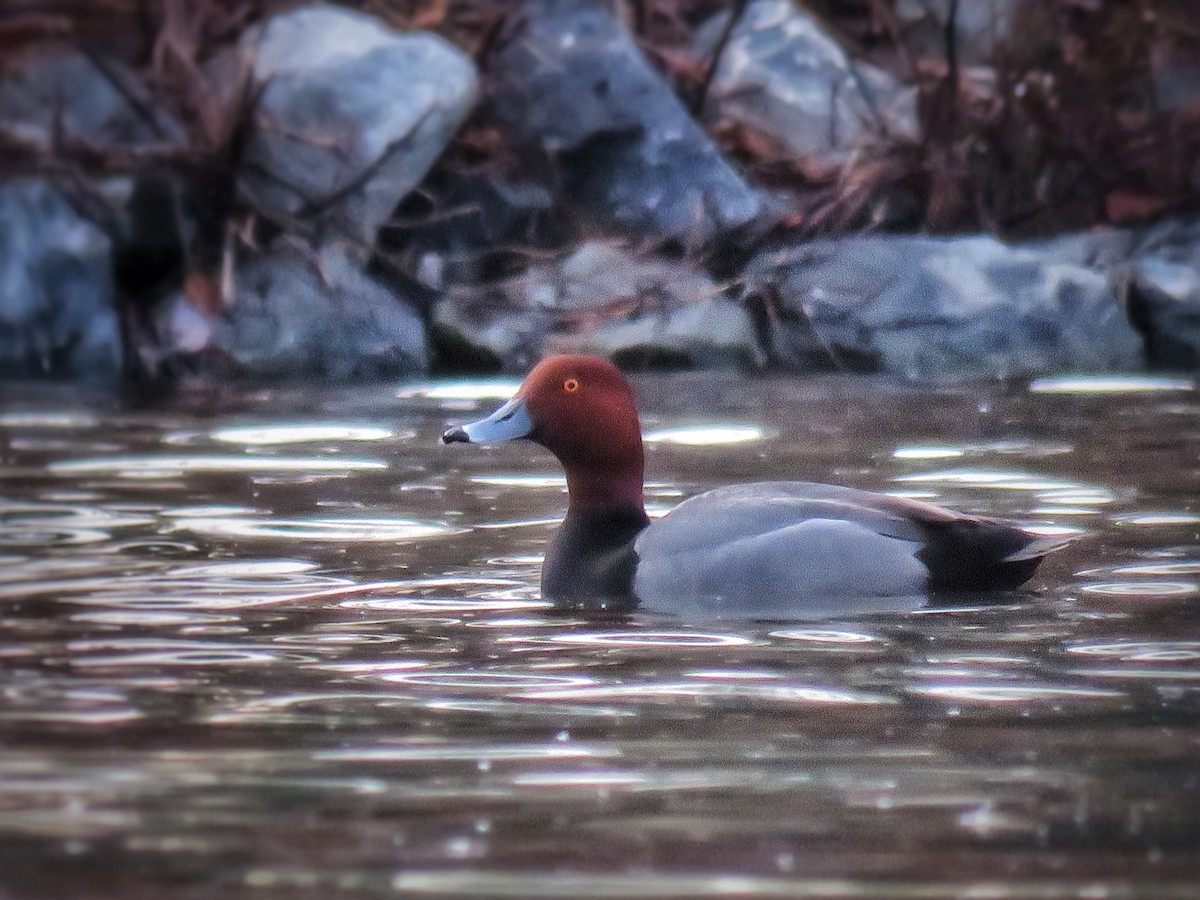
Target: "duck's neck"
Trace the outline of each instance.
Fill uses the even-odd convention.
[[[644,513],[643,486],[644,469],[642,461],[638,460],[619,467],[609,465],[593,466],[577,463],[564,464],[568,489],[568,514],[610,509],[631,509]]]
[[[649,523],[643,503],[643,459],[640,452],[625,455],[623,459],[563,460],[569,495],[567,515],[548,549],[543,568],[542,583],[543,595],[560,603],[600,601],[627,604],[633,601],[633,584],[636,567],[635,538]]]
[[[547,550],[542,571],[542,595],[560,605],[599,603],[599,607],[611,609],[627,608],[636,603],[634,585],[637,563],[635,541],[638,535],[650,522],[640,502],[634,505],[583,508],[571,507]]]

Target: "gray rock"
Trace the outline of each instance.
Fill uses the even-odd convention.
[[[410,305],[367,275],[353,256],[332,243],[317,253],[284,244],[246,263],[236,274],[233,301],[222,316],[209,321],[178,294],[159,311],[158,333],[168,356],[235,376],[337,381],[359,378],[392,377],[427,370],[428,352],[423,323]]]
[[[515,182],[481,172],[451,170],[444,166],[435,177],[425,179],[410,216],[404,203],[395,216],[380,232],[380,248],[428,287],[439,290],[447,283],[474,283],[494,278],[506,264],[510,271],[528,258],[561,248],[574,233],[564,230],[564,217],[549,188],[534,182]]]
[[[955,21],[956,54],[960,63],[968,66],[986,64],[992,60],[997,48],[1007,43],[1017,30],[1018,18],[1025,0],[959,0]],[[897,0],[895,10],[902,27],[906,45],[916,53],[941,57],[945,55],[945,30],[952,0]],[[1037,40],[1040,36],[1022,31],[1022,41]]]
[[[547,310],[523,305],[524,295],[521,285],[510,282],[453,290],[435,304],[432,314],[432,326],[441,361],[451,369],[501,369],[512,372],[527,372],[541,356],[546,336],[556,325],[555,316]]]
[[[77,182],[81,196],[87,191],[87,214],[116,242],[114,271],[119,283],[131,270],[152,280],[178,264],[180,222],[174,206],[165,203],[159,214],[147,216],[139,198],[169,183],[183,184],[185,167],[152,164],[153,158],[170,159],[188,144],[184,127],[154,99],[138,76],[123,63],[109,57],[87,56],[73,49],[37,47],[6,61],[0,80],[0,144],[19,146],[39,158],[58,156],[84,161],[87,177]],[[117,161],[112,167],[90,168],[97,158]],[[124,260],[137,260],[126,267]]]
[[[36,49],[4,62],[5,73],[0,81],[0,138],[44,154],[65,146],[99,151],[118,149],[127,151],[158,143],[182,141],[185,132],[179,122],[158,106],[135,75],[121,62],[88,57],[70,48],[51,51]]]
[[[472,61],[439,36],[426,33],[400,34],[390,31],[374,18],[345,8],[316,4],[281,14],[243,36],[241,44],[261,93],[242,161],[241,181],[249,196],[267,213],[290,218],[315,216],[320,224],[373,245],[375,233],[403,197],[422,179],[475,103],[476,73]]]
[[[1129,303],[1132,315],[1145,336],[1150,366],[1161,369],[1200,370],[1200,222],[1169,222],[1147,231],[1135,252],[1130,265]]]
[[[815,243],[796,251],[762,256],[752,265],[750,282],[774,301],[773,353],[780,363],[798,368],[839,367],[885,371],[916,378],[1030,375],[1049,372],[1139,369],[1144,364],[1141,338],[1127,320],[1107,274],[1033,246],[1010,246],[985,236],[946,239],[872,236]]]
[[[682,262],[636,256],[623,248],[592,241],[558,263],[533,267],[521,277],[487,288],[462,291],[435,307],[435,324],[459,342],[490,355],[506,369],[520,370],[548,352],[582,352],[616,357],[632,365],[668,364],[690,368],[758,368],[764,361],[752,318],[742,306],[721,296],[719,288],[703,273]]]
[[[122,361],[120,329],[113,296],[109,239],[99,228],[79,215],[60,191],[43,181],[30,179],[0,183],[0,281],[0,377],[44,377],[109,380],[119,377]]]
[[[553,352],[583,353],[608,356],[636,368],[667,366],[674,368],[756,370],[762,368],[766,358],[759,346],[752,318],[742,306],[722,297],[705,297],[659,310],[647,311],[613,322],[609,322],[586,333],[561,337],[551,343]]]
[[[1188,111],[1200,107],[1200,63],[1179,53],[1182,58],[1172,59],[1166,64],[1156,69],[1151,79],[1154,93],[1154,109],[1165,112]]]
[[[713,124],[732,123],[765,136],[811,168],[828,169],[845,163],[853,154],[882,141],[915,141],[919,135],[916,88],[906,86],[883,70],[866,63],[852,61],[814,18],[789,0],[753,0],[738,21],[718,62],[705,105],[705,118]],[[700,46],[713,45],[728,20],[723,17],[701,29],[696,38]]]
[[[1134,231],[1113,228],[1101,230],[1068,233],[1053,237],[1024,243],[1023,248],[1045,258],[1068,264],[1082,266],[1103,273],[1115,272],[1127,263],[1137,246],[1139,238]]]
[[[655,240],[672,239],[689,246],[699,246],[747,223],[765,211],[764,199],[726,161],[660,75],[646,62],[634,39],[604,3],[587,0],[529,0],[513,20],[501,47],[492,57],[489,75],[493,113],[524,143],[540,149],[552,162],[554,176],[577,207],[603,229],[625,236]]]

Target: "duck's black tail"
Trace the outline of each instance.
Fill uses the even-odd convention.
[[[973,591],[1016,588],[1032,577],[1040,562],[1048,554],[1060,550],[1078,536],[1042,536],[1000,520],[981,518],[962,517],[951,521],[934,523],[922,523],[925,528],[937,533],[917,555],[930,571],[928,588],[934,591]]]

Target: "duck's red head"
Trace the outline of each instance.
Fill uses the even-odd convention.
[[[634,505],[641,509],[644,466],[641,432],[633,392],[619,370],[607,360],[585,356],[552,356],[539,363],[529,374],[514,397],[485,419],[446,430],[443,442],[486,442],[526,437],[548,448],[560,461],[566,471],[571,507],[575,509]]]

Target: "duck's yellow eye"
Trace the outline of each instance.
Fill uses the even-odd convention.
[[[579,390],[580,384],[578,380],[574,378],[569,378],[563,382],[563,389],[568,393],[574,393]]]

